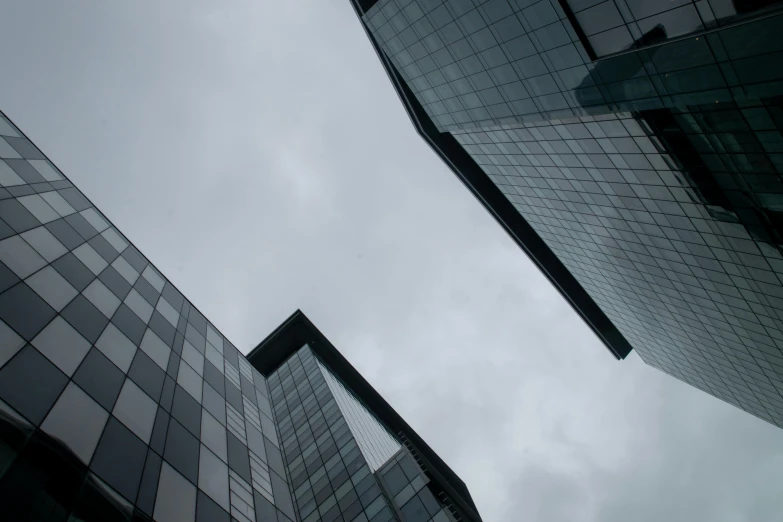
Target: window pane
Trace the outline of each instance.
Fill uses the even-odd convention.
[[[198,491],[196,522],[230,522],[230,515],[202,491]],[[273,518],[269,518],[270,522],[275,520]],[[258,520],[267,520],[262,518]]]
[[[18,276],[23,279],[46,265],[46,262],[41,255],[19,236],[14,236],[0,241],[0,260]]]
[[[121,423],[111,416],[95,452],[91,467],[99,476],[126,498],[135,500],[144,467],[145,458],[148,448],[136,436]]]
[[[204,356],[196,350],[196,348],[186,341],[183,346],[182,359],[188,363],[199,375],[203,375]]]
[[[185,391],[180,386],[176,386],[172,408],[172,415],[180,421],[186,429],[191,432],[194,436],[199,437],[200,433],[202,407],[189,393]]]
[[[61,441],[72,450],[85,464],[89,464],[109,415],[102,407],[77,386],[71,382],[66,388],[44,421],[41,427],[44,431]]]
[[[663,26],[667,38],[672,38],[693,32],[702,28],[702,24],[694,5],[691,4],[647,18],[638,22],[639,27],[642,33],[646,33],[659,25]],[[647,2],[648,4],[653,2]]]
[[[67,375],[72,376],[90,348],[90,343],[63,319],[58,316],[32,341],[33,345]]]
[[[18,198],[19,202],[42,223],[47,223],[59,218],[59,216],[38,194]]]
[[[80,213],[97,231],[101,232],[107,228],[108,228],[108,225],[102,217],[98,213],[94,208],[88,208]]]
[[[81,262],[97,276],[108,264],[89,244],[85,243],[74,250],[73,253]]]
[[[222,349],[223,343],[223,339],[221,335],[214,329],[210,326],[208,326],[207,331],[207,339],[214,347]]]
[[[74,381],[94,399],[107,410],[112,411],[124,381],[124,374],[108,358],[95,348],[91,348],[88,354],[73,377]]]
[[[9,327],[4,322],[0,321],[0,368],[17,353],[24,345],[25,341],[20,337]]]
[[[56,191],[52,191],[41,194],[41,196],[59,215],[64,217],[74,213],[75,209]]]
[[[68,252],[65,247],[45,227],[41,226],[25,232],[21,234],[21,237],[39,253],[47,262],[51,262]]]
[[[156,402],[159,401],[165,377],[165,373],[141,350],[137,351],[132,364],[128,372],[128,376],[146,393]]]
[[[64,318],[82,335],[91,343],[96,342],[109,321],[107,317],[100,312],[85,296],[79,295],[65,307],[61,313]]]
[[[112,265],[129,284],[134,284],[139,275],[137,271],[122,257],[118,257],[112,264]]]
[[[148,322],[152,314],[153,308],[135,289],[132,289],[125,300],[126,305],[141,319],[146,323]]]
[[[172,326],[176,327],[179,320],[179,314],[174,308],[165,298],[160,298],[157,304],[157,309],[163,316]]]
[[[415,522],[426,522],[430,518],[428,513],[420,499],[416,496],[411,499],[406,505],[401,508],[401,511],[406,521]]]
[[[255,427],[248,423],[246,427],[246,431],[248,446],[249,449],[259,457],[262,461],[267,462],[266,453],[264,445],[264,437]]]
[[[201,428],[201,441],[220,458],[227,463],[228,458],[227,453],[226,430],[212,415],[205,411],[202,413]]]
[[[148,396],[134,383],[130,379],[126,379],[115,406],[113,413],[117,418],[146,443],[149,443],[155,418],[155,414],[157,409],[156,403]]]
[[[199,479],[198,483],[199,487],[226,510],[230,510],[229,496],[228,469],[227,465],[222,461],[204,445],[201,444],[199,466]]]
[[[127,248],[128,244],[115,229],[110,228],[102,232],[102,236],[119,252],[123,252],[125,248]]]
[[[195,520],[196,488],[174,469],[164,461],[162,467],[158,487],[158,493],[154,513],[154,517],[157,522],[189,522]]]
[[[155,362],[165,371],[168,365],[168,362],[171,350],[168,346],[150,330],[147,330],[144,335],[141,345],[141,349]],[[140,295],[138,299],[142,299]]]
[[[51,266],[47,266],[27,279],[27,284],[53,308],[58,311],[65,307],[77,294],[77,290],[56,271]]]
[[[96,343],[96,347],[114,363],[119,368],[124,372],[128,371],[130,367],[137,349],[135,345],[112,324],[110,323],[104,330],[102,334]]]
[[[133,511],[133,505],[93,474],[89,474],[80,492],[76,507],[69,518],[69,522],[82,521],[121,522],[130,522]]]
[[[245,445],[236,437],[231,433],[227,433],[227,439],[228,459],[230,467],[244,479],[248,482],[251,482],[251,477],[248,451]]]
[[[90,282],[95,278],[93,274],[73,253],[69,253],[55,261],[52,265],[61,275],[67,279],[70,284],[74,286],[77,290],[81,291],[87,287]]]
[[[0,160],[0,186],[7,187],[11,186],[24,185],[25,181],[4,161]]]
[[[120,300],[100,281],[96,279],[84,290],[84,294],[96,307],[101,312],[108,318],[112,317],[114,313],[120,305]]]
[[[670,0],[667,2],[652,2],[648,0],[626,0],[634,18],[638,20],[689,3],[691,0]]]
[[[142,274],[145,279],[160,293],[163,289],[165,282],[163,278],[152,266],[153,265],[148,265],[145,269]]]
[[[176,420],[172,418],[169,424],[164,455],[164,459],[172,465],[188,479],[194,483],[198,482],[199,441]]]
[[[122,333],[136,345],[140,345],[146,329],[144,322],[123,303],[112,318],[112,322],[119,328]],[[153,360],[158,361],[153,356]]]
[[[626,26],[621,26],[589,37],[588,39],[594,50],[596,55],[601,56],[621,51],[630,47],[633,42],[633,40]]]
[[[396,496],[407,484],[409,482],[398,465],[395,465],[383,474],[383,477],[390,491],[391,496]]]
[[[180,364],[177,380],[178,384],[190,394],[195,399],[200,403],[202,399],[202,392],[203,382],[201,377],[186,363],[184,364]]]
[[[27,346],[14,357],[0,372],[0,397],[25,416],[36,425],[40,423],[67,383],[67,377],[61,372],[42,355],[31,346]]]
[[[203,407],[212,414],[224,427],[226,423],[226,404],[225,399],[216,392],[212,387],[205,383],[203,389]]]

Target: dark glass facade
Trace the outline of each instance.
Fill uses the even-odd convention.
[[[286,472],[273,464],[282,459],[266,382],[233,345],[79,192],[11,122],[0,116],[0,274],[0,503],[5,521],[240,521],[295,521]]]
[[[353,3],[366,30],[420,133],[532,258],[619,359],[633,348],[647,363],[778,426],[783,426],[783,269],[782,241],[783,107],[783,2],[710,0],[665,2],[621,0],[381,0]]]
[[[780,0],[674,0],[663,2],[644,0],[566,0],[562,5],[573,17],[584,33],[583,41],[588,49],[592,48],[595,56],[602,56],[649,46],[682,36],[713,30],[773,14],[781,8]]]
[[[404,446],[362,404],[306,347],[294,353],[284,365],[261,374],[255,367],[263,356],[250,363],[11,122],[0,113],[0,519],[22,522],[102,522],[154,520],[158,522],[270,522],[398,520],[406,522],[455,520],[444,500],[435,500],[423,471],[415,492],[399,505],[387,499],[374,473],[386,460],[399,458]],[[384,462],[369,468],[358,446],[371,448],[370,460],[387,456]],[[360,419],[356,439],[345,417]],[[340,391],[337,401],[324,376]],[[350,405],[344,417],[338,404]]]
[[[295,353],[269,377],[271,397],[282,440],[285,465],[291,480],[297,512],[303,522],[361,521],[384,522],[399,520],[406,522],[446,522],[455,520],[446,503],[437,499],[424,472],[419,468],[415,460],[373,415],[305,345]],[[381,438],[379,445],[372,443]]]

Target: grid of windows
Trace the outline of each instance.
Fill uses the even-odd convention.
[[[394,520],[405,522],[453,522],[454,518],[441,499],[447,498],[445,493],[433,494],[434,485],[416,463],[414,459],[315,356],[306,344],[269,376],[270,394],[281,436],[285,466],[290,477],[297,512],[302,522],[388,522]],[[373,448],[368,459],[361,445],[360,437],[381,439],[380,445]],[[386,459],[375,468],[368,463],[373,459],[380,459],[385,455]],[[348,420],[353,415],[359,424]]]
[[[413,95],[440,132],[450,132],[563,263],[646,362],[777,425],[783,426],[783,346],[782,309],[783,175],[783,70],[778,65],[783,57],[783,2],[590,0],[462,0],[379,0],[361,16],[382,54]]]
[[[219,521],[295,520],[272,413],[265,380],[202,314],[108,221],[12,123],[0,115],[0,504],[5,518],[25,521],[97,520]]]
[[[751,16],[763,16],[780,9],[783,3],[777,0],[757,2],[722,0],[674,0],[667,2],[655,2],[647,0],[566,0],[570,7],[596,55],[601,56],[637,47],[655,44],[669,39],[736,23]]]
[[[657,136],[650,133],[650,122],[660,121],[660,114],[614,115],[566,121],[553,121],[462,132],[454,135],[561,260],[636,349],[645,362],[779,426],[783,426],[783,257],[777,244],[763,240],[763,226],[753,236],[751,227],[726,219],[751,208],[779,212],[783,158],[780,154],[783,114],[779,105],[767,106],[760,102],[740,108],[718,104],[707,109],[671,115],[694,146],[691,155],[672,155]],[[682,169],[682,161],[707,161],[703,174],[710,174],[718,181],[698,183]],[[718,207],[704,195],[717,186],[727,197],[730,209]],[[749,154],[752,139],[760,148],[756,156]]]
[[[416,464],[413,458],[406,451],[402,449],[380,469],[377,474],[385,487],[387,495],[391,498],[398,511],[406,522],[453,522],[454,519],[447,508],[437,499],[428,486],[429,482],[427,478]]]
[[[372,472],[374,472],[400,450],[400,444],[389,432],[351,392],[318,360],[319,367],[323,375],[363,454]]]
[[[519,117],[534,118],[564,110],[571,112],[581,105],[571,92],[588,73],[589,58],[556,1],[523,2],[492,0],[487,2],[424,0],[381,0],[362,17],[377,41],[437,126],[442,129]]]
[[[776,65],[781,59],[783,48],[779,35],[783,26],[783,16],[776,16],[606,59],[592,63],[557,0],[379,0],[361,19],[440,131],[573,117],[610,112],[682,107],[693,104],[733,101],[741,104],[748,97],[778,91],[783,72]],[[572,2],[572,8],[585,18],[599,2]],[[650,7],[661,3],[642,2]]]
[[[394,520],[394,516],[349,427],[319,367],[317,360],[308,346],[304,346],[269,376],[270,394],[281,437],[284,461],[290,477],[297,511],[302,522],[368,522],[386,522]]]

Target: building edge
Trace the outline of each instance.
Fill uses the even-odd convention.
[[[398,435],[408,443],[432,479],[438,483],[466,518],[465,522],[482,522],[481,518],[466,485],[456,474],[382,397],[345,358],[304,314],[301,310],[297,310],[245,356],[260,373],[266,377],[302,347],[307,344],[315,355],[338,377],[390,432]]]
[[[533,263],[558,291],[604,344],[616,359],[621,360],[628,356],[633,348],[630,344],[564,265],[497,187],[450,133],[439,132],[416,98],[383,53],[360,17],[374,4],[377,0],[350,0],[359,21],[390,80],[416,131],[493,217],[513,240],[527,255]]]

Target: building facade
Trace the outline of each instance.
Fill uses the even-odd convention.
[[[391,407],[302,313],[297,311],[252,351],[246,358],[267,379],[271,403],[277,423],[283,459],[293,494],[294,508],[302,522],[331,521],[360,522],[479,522],[481,518],[464,483]]]
[[[783,10],[783,2],[772,0],[677,0],[673,2],[629,0],[353,0],[353,6],[418,131],[544,273],[618,359],[635,350],[646,363],[778,426],[783,426],[783,276],[782,236],[783,112]]]
[[[466,488],[453,473],[443,480],[439,470],[448,468],[437,458],[431,472],[419,464],[417,447],[429,449],[413,432],[386,428],[345,383],[339,370],[351,365],[332,354],[331,363],[306,346],[312,335],[269,366],[269,358],[257,349],[252,365],[9,120],[0,113],[0,519],[35,522],[212,522],[397,521],[412,522],[480,521]],[[287,324],[301,325],[303,315],[297,312]],[[458,487],[436,485],[440,480],[453,481]],[[371,396],[375,392],[361,379]]]

